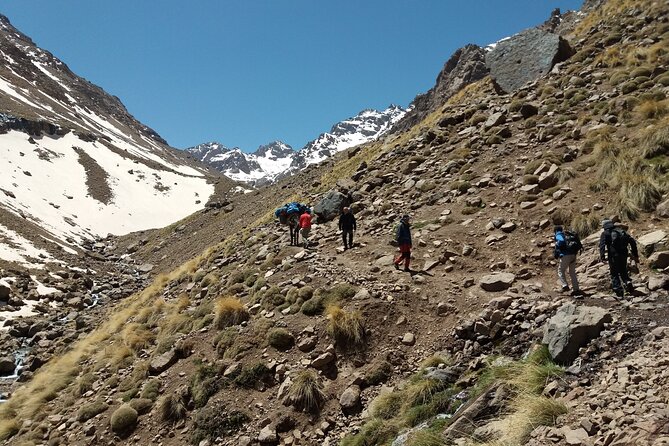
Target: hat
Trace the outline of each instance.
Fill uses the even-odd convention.
[[[605,229],[610,229],[614,227],[614,225],[613,221],[609,219],[606,219],[602,221],[602,228]]]

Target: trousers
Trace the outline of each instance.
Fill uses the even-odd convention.
[[[579,286],[577,276],[575,271],[576,263],[576,254],[566,254],[559,258],[558,273],[559,280],[563,288],[564,287],[569,287],[568,283],[566,279],[566,274],[568,270],[572,286],[573,291],[579,291]]]

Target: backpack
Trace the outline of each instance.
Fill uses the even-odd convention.
[[[565,249],[566,253],[571,254],[576,254],[581,251],[583,247],[578,234],[572,231],[566,231],[564,232],[566,248]]]
[[[623,229],[619,228],[615,228],[611,230],[611,250],[613,254],[618,255],[627,255],[628,235]]]

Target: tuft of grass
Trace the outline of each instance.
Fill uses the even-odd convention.
[[[551,215],[552,224],[566,226],[570,225],[572,218],[571,210],[564,208],[557,208]]]
[[[580,236],[578,237],[584,238],[591,234],[595,232],[599,229],[600,222],[597,216],[593,215],[578,215],[572,219],[570,224],[570,228]]]
[[[658,101],[658,100],[649,99],[640,103],[634,110],[640,120],[648,120],[661,118],[669,113],[669,101],[665,100]]]
[[[434,355],[429,357],[422,361],[420,365],[422,369],[430,367],[437,367],[442,364],[446,365],[450,363],[449,359],[443,356],[438,355]]]
[[[380,384],[387,381],[391,377],[393,372],[393,367],[388,361],[384,360],[383,361],[373,362],[370,366],[368,370],[365,375],[365,380],[368,386],[372,386]]]
[[[270,371],[266,365],[262,363],[257,363],[244,367],[238,376],[234,378],[234,383],[239,386],[248,388],[252,388],[269,376]]]
[[[140,414],[144,414],[148,413],[153,405],[153,401],[149,399],[143,398],[136,398],[129,401],[129,405]]]
[[[401,412],[401,409],[404,403],[404,395],[400,392],[389,391],[387,392],[383,392],[371,403],[371,412],[373,416],[385,420],[389,420],[397,416],[397,414]]]
[[[353,349],[357,349],[361,347],[365,344],[365,330],[360,312],[348,312],[336,305],[330,305],[326,311],[328,322],[327,332],[334,339],[338,347],[345,350]]]
[[[283,351],[288,350],[294,346],[295,340],[294,336],[287,330],[283,328],[274,328],[267,333],[267,343],[278,350],[282,350]]]
[[[228,412],[226,407],[220,403],[215,405],[206,407],[198,412],[195,418],[191,440],[193,444],[198,444],[203,440],[207,439],[213,442],[218,438],[224,438],[236,433],[250,420],[249,416],[243,412],[235,410]]]
[[[239,299],[232,297],[223,297],[216,302],[215,307],[215,315],[214,324],[216,328],[223,329],[235,325],[237,325],[249,319],[249,313],[248,311]]]
[[[143,387],[140,394],[141,398],[149,399],[155,401],[159,395],[161,384],[160,380],[154,378],[146,382]]]
[[[410,435],[406,442],[406,446],[445,446],[446,444],[444,438],[437,434],[433,432],[426,430],[421,430]]]
[[[19,432],[20,426],[18,422],[15,418],[0,420],[0,440],[7,440],[15,435]]]
[[[74,396],[81,396],[90,390],[92,390],[93,384],[95,381],[95,375],[89,372],[82,375],[77,381],[74,387],[73,392]]]
[[[158,411],[163,422],[178,422],[186,417],[187,411],[183,395],[178,392],[165,395],[161,397],[158,403]]]
[[[643,131],[639,139],[639,147],[642,157],[648,159],[663,155],[669,154],[669,118],[662,120],[658,125],[650,127]]]
[[[393,422],[378,419],[374,419],[364,425],[358,434],[346,437],[341,441],[340,446],[364,446],[383,445],[390,444],[390,442],[396,438],[400,430],[400,426]]]
[[[202,365],[197,370],[191,381],[190,390],[195,407],[200,408],[206,405],[210,397],[217,393],[219,391],[221,383],[219,377],[219,370],[215,367]]]
[[[408,398],[407,403],[412,406],[423,405],[429,403],[434,395],[444,390],[446,386],[443,381],[437,379],[427,378],[423,378],[410,385],[407,391]]]
[[[290,402],[295,405],[298,409],[314,413],[318,412],[322,403],[325,401],[325,395],[323,391],[323,385],[320,381],[316,372],[312,370],[303,370],[297,374],[290,387],[288,395]]]

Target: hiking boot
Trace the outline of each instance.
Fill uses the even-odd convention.
[[[628,292],[626,293],[632,294],[634,291],[634,287],[632,282],[629,282],[625,284],[625,290]]]
[[[405,267],[404,270],[406,272],[411,272],[411,269],[407,267]]]
[[[564,286],[561,288],[561,292],[566,292],[570,290],[569,286]]]
[[[393,264],[395,269],[398,270],[400,269],[399,265],[396,263]]]
[[[580,290],[575,290],[571,292],[570,295],[575,298],[579,298],[583,297],[584,293]]]

